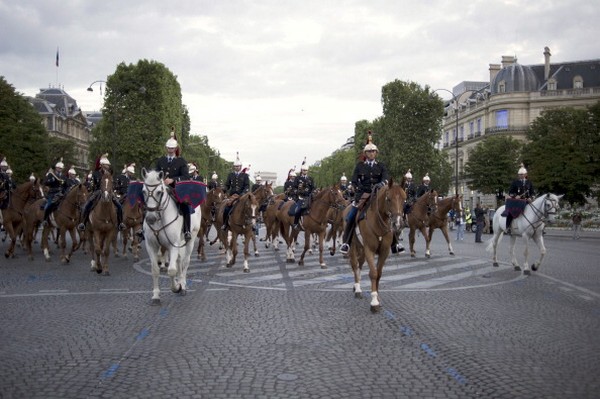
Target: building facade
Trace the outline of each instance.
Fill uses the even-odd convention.
[[[546,110],[565,107],[582,108],[592,105],[600,100],[600,59],[581,61],[552,63],[550,50],[547,46],[544,50],[544,63],[539,65],[520,65],[514,56],[502,56],[502,64],[489,64],[490,82],[462,82],[454,88],[452,100],[446,102],[442,137],[439,145],[446,152],[450,164],[458,168],[458,192],[463,196],[465,205],[473,208],[477,201],[481,201],[482,205],[495,208],[497,203],[495,195],[486,195],[468,188],[462,176],[470,151],[489,135],[508,135],[520,140],[526,140],[526,133],[530,124]]]
[[[89,144],[91,136],[91,128],[85,115],[78,106],[76,101],[62,89],[58,88],[43,89],[34,97],[28,97],[28,100],[42,117],[44,127],[48,131],[51,136],[70,141],[74,146],[74,154],[76,158],[76,169],[86,175],[89,162]]]

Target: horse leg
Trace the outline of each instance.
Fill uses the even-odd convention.
[[[441,228],[441,230],[443,234],[448,246],[448,250],[450,255],[454,255],[453,247],[452,247],[450,238],[449,236],[448,227],[446,223],[444,223],[444,224]],[[430,239],[431,241],[431,237],[430,235]]]
[[[541,265],[546,253],[546,249],[544,244],[543,235],[541,231],[538,234],[537,230],[533,237],[537,245],[540,252],[540,257],[538,261],[531,266],[532,271],[537,271]]]
[[[431,257],[430,249],[430,245],[431,241],[430,238],[430,234],[425,227],[426,226],[421,226],[421,228],[419,229],[422,235],[426,242],[426,246],[425,255],[428,259],[429,258]],[[432,235],[432,230],[431,233]]]
[[[49,248],[49,229],[51,229],[47,226],[43,227],[42,231],[41,242],[41,246],[46,262],[49,262],[51,259]]]
[[[381,304],[379,299],[378,288],[379,277],[378,268],[375,264],[374,253],[370,250],[365,247],[365,258],[367,263],[369,267],[369,277],[371,281],[371,297],[370,308],[372,313],[377,313],[381,311]]]
[[[416,257],[416,253],[414,249],[415,239],[416,228],[411,227],[409,233],[409,240],[410,254],[412,258]]]
[[[354,247],[351,247],[349,256],[350,264],[351,265],[354,278],[354,283],[353,287],[354,297],[357,299],[362,299],[363,297],[361,286],[361,274],[362,268],[358,261],[355,251]]]
[[[60,251],[60,262],[63,264],[67,263],[65,252],[66,252],[66,229],[62,227],[59,227],[57,232],[58,236],[58,243]]]
[[[525,275],[529,275],[532,273],[531,272],[528,261],[529,249],[529,237],[527,237],[524,233],[522,236],[525,246],[524,253],[523,274]]]
[[[244,253],[243,272],[245,273],[249,273],[250,271],[248,263],[249,256],[249,252],[250,240],[252,240],[254,245],[255,253],[256,255],[256,239],[253,231],[250,231],[249,235],[248,232],[245,237],[244,244]]]
[[[304,266],[304,257],[307,251],[308,252],[310,250],[310,246],[311,236],[308,232],[305,232],[305,239],[303,251],[300,257],[300,259],[298,263],[299,266]]]
[[[515,272],[516,271],[521,271],[520,265],[518,263],[515,253],[515,249],[516,237],[515,235],[511,235],[510,240],[511,238],[510,245],[511,262],[514,267]]]
[[[321,269],[327,269],[327,266],[324,260],[323,254],[324,250],[325,231],[323,231],[318,234],[319,248],[319,262]]]
[[[253,244],[254,251],[254,255],[255,257],[259,257],[260,255],[257,248],[256,240],[256,236],[253,232],[251,237]]]
[[[153,282],[153,292],[151,300],[151,305],[160,305],[160,290],[159,286],[160,268],[158,264],[158,255],[154,249],[150,248],[148,243],[146,246],[151,265],[152,278]]]
[[[117,252],[116,245],[117,240],[116,235],[117,234],[114,234],[111,240],[107,239],[106,238],[101,252],[102,260],[102,272],[103,276],[110,276],[108,260],[110,252],[110,243],[114,243],[115,253]]]
[[[173,293],[177,293],[181,292],[182,288],[181,282],[177,281],[177,278],[180,274],[180,264],[181,260],[178,248],[171,246],[169,249],[169,264],[167,272],[171,282],[171,290]]]

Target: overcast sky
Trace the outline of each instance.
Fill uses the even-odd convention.
[[[225,159],[233,162],[237,150],[244,165],[252,164],[251,173],[263,170],[277,172],[280,184],[291,167],[300,165],[305,155],[309,165],[329,155],[353,135],[354,123],[359,120],[373,120],[382,114],[381,87],[396,79],[450,90],[463,80],[489,81],[489,63],[500,63],[502,55],[516,55],[520,64],[543,64],[543,47],[550,47],[553,62],[600,59],[600,2],[596,0],[495,1],[491,0],[454,1],[434,0],[408,1],[393,0],[377,1],[194,0],[184,1],[0,0],[0,74],[21,93],[33,96],[42,88],[60,85],[87,111],[102,109],[102,98],[97,90],[91,93],[85,90],[92,81],[106,79],[121,62],[136,64],[140,58],[161,62],[176,75],[182,89],[184,103],[190,111],[193,134],[207,135],[211,146],[219,150]],[[55,66],[57,46],[60,50],[60,67]]]

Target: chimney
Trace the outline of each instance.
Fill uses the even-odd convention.
[[[512,56],[502,56],[502,68],[503,68],[507,67],[516,63],[516,57]]]
[[[551,57],[550,49],[547,47],[545,47],[544,50],[545,65],[544,72],[544,79],[546,82],[549,78],[550,72],[550,55]]]
[[[501,65],[499,64],[489,64],[490,80],[490,84],[492,84],[495,78],[501,69]]]

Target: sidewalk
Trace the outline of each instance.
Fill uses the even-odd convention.
[[[573,230],[569,228],[555,228],[546,226],[545,231],[545,237],[553,237],[551,236],[559,237],[565,237],[572,238],[573,234]],[[600,230],[596,229],[582,229],[580,232],[580,239],[590,239],[588,238],[600,239]]]

